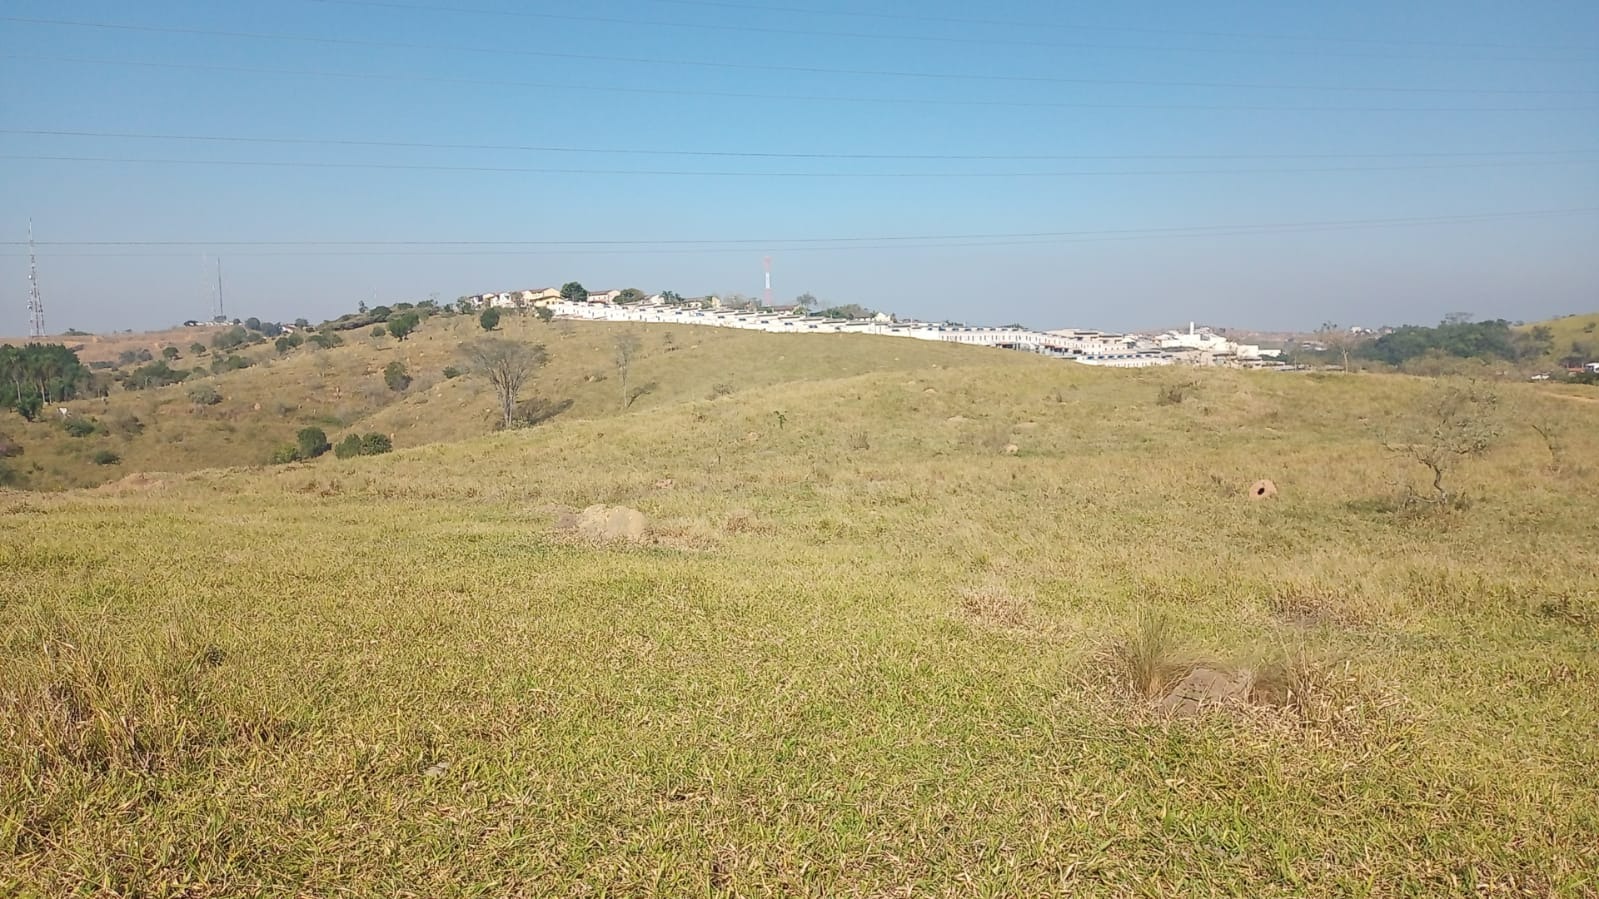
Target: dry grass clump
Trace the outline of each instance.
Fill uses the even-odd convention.
[[[1154,699],[1163,695],[1192,668],[1192,660],[1184,657],[1179,633],[1170,615],[1166,611],[1145,609],[1140,611],[1130,632],[1113,646],[1110,652],[1110,659],[1121,682],[1135,694],[1147,699]]]
[[[1349,660],[1322,657],[1301,647],[1276,653],[1255,667],[1249,699],[1255,705],[1288,713],[1292,721],[1306,729],[1337,736],[1351,736],[1365,731],[1395,705],[1397,701],[1365,683]]]
[[[1028,624],[1031,603],[1014,595],[1001,584],[988,584],[962,590],[960,605],[963,614],[970,620],[983,626],[1006,629],[1019,628]]]

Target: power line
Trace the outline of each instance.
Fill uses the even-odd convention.
[[[91,21],[0,16],[0,21],[34,25],[209,37],[235,38],[385,49],[421,50],[454,53],[487,53],[546,59],[562,59],[635,65],[664,65],[721,70],[763,71],[789,73],[985,82],[1147,87],[1172,87],[1240,90],[1285,90],[1354,93],[1529,95],[1596,95],[1599,89],[1479,88],[1329,85],[1147,79],[1075,78],[1048,76],[940,73],[936,72],[739,63],[673,58],[614,56],[571,52],[326,37],[272,32],[257,32]]]
[[[1191,160],[1360,159],[1465,158],[1582,155],[1599,153],[1599,149],[1363,153],[1249,154],[883,154],[854,153],[726,151],[585,147],[549,145],[423,142],[360,139],[176,134],[134,132],[0,128],[0,133],[11,135],[215,143],[234,143],[302,146],[337,146],[406,149],[468,150],[718,158],[922,161],[1064,161]]]
[[[1430,41],[1408,39],[1360,38],[1353,37],[1170,29],[1120,26],[1102,26],[1047,22],[886,13],[855,10],[831,10],[716,0],[647,0],[655,3],[682,6],[779,12],[807,15],[863,18],[876,20],[930,22],[963,25],[974,25],[1076,31],[1165,35],[1248,40],[1294,41],[1388,46],[1407,46],[1449,49],[1474,49],[1587,53],[1599,52],[1599,48],[1590,47]]]
[[[1472,223],[1514,219],[1599,214],[1599,206],[1429,216],[1165,227],[1158,228],[828,237],[622,240],[497,240],[481,241],[459,240],[281,240],[277,241],[149,240],[47,241],[37,244],[44,247],[187,248],[229,248],[229,255],[250,255],[236,250],[258,248],[342,249],[322,255],[410,255],[418,247],[446,247],[457,248],[516,247],[508,250],[439,250],[433,255],[495,255],[542,251],[554,253],[675,252],[748,252],[749,246],[769,246],[786,251],[890,247],[901,246],[997,246],[1178,237],[1216,237],[1298,233],[1317,231]],[[18,241],[0,241],[0,246],[22,246]],[[254,255],[303,255],[298,252]],[[193,249],[173,255],[192,256]]]
[[[1496,168],[1594,164],[1597,159],[1514,162],[1452,163],[1433,165],[1357,166],[1311,168],[1078,170],[997,172],[944,171],[930,172],[836,172],[768,171],[562,168],[434,164],[253,160],[213,160],[88,156],[2,154],[0,159],[17,161],[216,166],[233,167],[300,168],[347,170],[379,170],[608,176],[814,178],[914,179],[919,178],[1015,178],[1293,174],[1312,174]]]
[[[549,82],[457,78],[401,74],[282,69],[275,68],[23,54],[0,54],[0,58],[39,62],[122,66],[192,71],[229,72],[261,75],[446,84],[464,86],[506,87],[657,96],[707,97],[749,100],[935,106],[974,108],[1065,109],[1200,111],[1401,113],[1433,112],[1490,113],[1599,112],[1597,106],[1341,106],[1203,103],[1199,104],[1103,103],[1000,100],[966,100],[935,98],[786,94],[649,87],[619,87]]]
[[[791,28],[721,23],[683,22],[652,19],[539,12],[520,10],[389,2],[385,0],[311,0],[321,4],[409,11],[538,19],[543,20],[725,32],[930,43],[967,47],[987,45],[1057,49],[1239,55],[1302,56],[1306,55],[1389,60],[1411,58],[1392,54],[1376,54],[1307,49],[1277,50],[1089,43],[1017,39],[984,38],[968,36],[952,37]],[[1501,61],[1550,61],[1545,57],[1495,57],[1490,59]]]

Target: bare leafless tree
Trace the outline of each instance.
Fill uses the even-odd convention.
[[[472,372],[486,378],[494,389],[501,408],[504,426],[508,428],[513,425],[517,402],[517,394],[525,383],[547,360],[547,353],[542,345],[528,344],[497,338],[484,338],[464,346],[463,352]]]
[[[628,332],[617,336],[615,344],[615,360],[619,378],[621,394],[621,408],[626,409],[635,397],[629,394],[628,381],[631,365],[641,349],[641,342],[635,334]]]
[[[1398,441],[1384,441],[1388,449],[1422,464],[1432,473],[1433,496],[1426,500],[1445,507],[1456,498],[1445,486],[1446,476],[1465,460],[1484,454],[1500,435],[1500,421],[1497,413],[1498,395],[1485,386],[1473,381],[1442,385],[1433,390],[1421,403],[1404,437]]]

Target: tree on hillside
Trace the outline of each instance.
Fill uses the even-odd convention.
[[[168,346],[162,349],[162,357],[169,361],[177,360],[180,356],[180,350],[175,346]]]
[[[412,380],[404,363],[398,360],[393,360],[386,365],[384,371],[384,380],[389,389],[396,392],[402,392],[410,386]]]
[[[460,296],[455,302],[455,306],[459,314],[468,314],[475,309],[475,298],[471,296]]]
[[[399,340],[403,341],[416,329],[420,322],[420,318],[416,313],[408,312],[391,318],[387,323],[387,332]]]
[[[631,365],[641,349],[641,342],[635,334],[625,333],[617,337],[615,343],[615,362],[618,374],[621,392],[621,408],[625,410],[633,400],[628,391],[628,381]]]
[[[518,393],[524,384],[547,360],[547,354],[543,345],[525,344],[497,338],[483,338],[464,347],[464,354],[473,373],[487,379],[493,388],[500,405],[504,428],[513,427]]]
[[[1429,498],[1412,495],[1412,499],[1448,506],[1457,498],[1445,485],[1446,476],[1464,461],[1484,454],[1499,436],[1498,396],[1484,385],[1472,382],[1441,385],[1429,393],[1418,406],[1398,440],[1385,440],[1384,445],[1389,450],[1414,460],[1427,468],[1432,475],[1433,496]]]
[[[560,291],[560,295],[562,299],[572,302],[587,302],[588,292],[580,282],[572,281],[563,285]]]
[[[300,430],[297,434],[297,458],[303,461],[316,458],[327,452],[331,447],[324,431],[320,427],[311,426]]]
[[[501,318],[501,314],[498,309],[491,307],[484,310],[479,317],[480,326],[486,331],[492,331],[498,327]]]
[[[641,290],[631,287],[621,290],[615,302],[619,304],[636,304],[644,301],[648,296]]]
[[[0,408],[12,408],[28,420],[36,420],[43,406],[77,396],[89,379],[91,373],[79,360],[75,352],[60,344],[36,344],[19,347],[8,345],[0,346]]]
[[[534,306],[534,312],[541,322],[547,323],[553,320],[555,313],[545,305]]]
[[[818,304],[818,299],[807,291],[795,298],[795,305],[808,310],[816,308]]]
[[[684,302],[684,298],[679,294],[674,291],[668,290],[660,291],[660,295],[664,303],[672,305],[679,305]]]

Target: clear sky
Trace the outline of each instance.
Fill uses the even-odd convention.
[[[142,328],[210,315],[214,259],[221,257],[230,315],[321,319],[357,305],[582,281],[588,287],[760,294],[762,257],[772,255],[777,300],[804,293],[930,319],[1136,329],[1187,322],[1277,328],[1435,321],[1448,312],[1528,320],[1599,308],[1599,4],[1589,0],[1404,0],[1080,3],[847,0],[595,0],[587,3],[498,0],[143,0],[0,0],[0,335],[26,333],[26,218],[33,217],[49,328]]]

